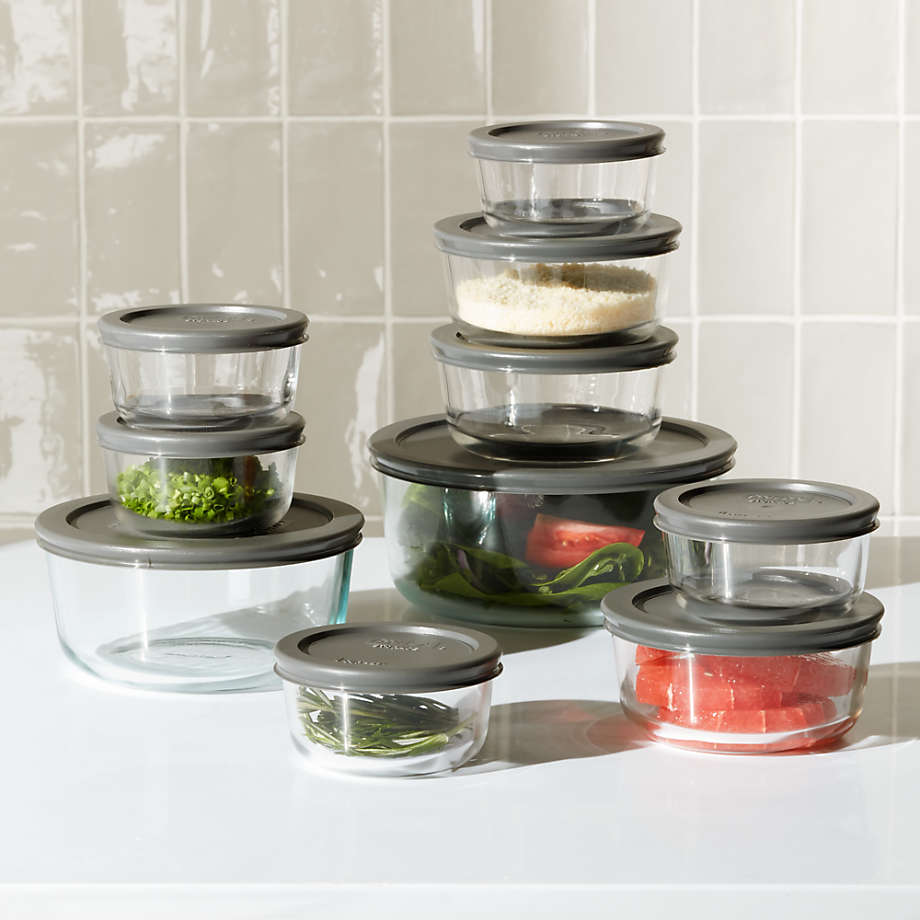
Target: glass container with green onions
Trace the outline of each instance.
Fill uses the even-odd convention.
[[[500,649],[495,640],[483,633],[461,627],[408,624],[361,624],[320,627],[295,633],[282,639],[275,648],[276,670],[284,685],[290,731],[297,748],[316,766],[369,775],[406,776],[436,773],[454,769],[475,756],[483,745],[488,728],[492,680],[501,672]]]

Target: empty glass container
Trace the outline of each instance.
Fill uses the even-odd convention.
[[[307,317],[300,312],[273,307],[238,304],[188,304],[130,309],[108,313],[99,320],[99,330],[110,372],[113,400],[120,415],[132,424],[159,427],[211,427],[234,423],[250,417],[281,415],[290,408],[296,392],[301,344],[306,340]]]
[[[652,526],[654,496],[676,482],[703,481],[730,470],[736,445],[727,433],[698,423],[666,418],[656,439],[627,457],[607,461],[546,464],[494,460],[463,449],[452,438],[442,415],[402,421],[376,432],[369,441],[372,465],[382,474],[385,535],[391,575],[399,592],[429,614],[480,623],[530,627],[600,626],[600,599],[616,585],[665,575],[667,562],[660,533]]]
[[[636,344],[547,349],[484,345],[468,341],[453,323],[434,330],[430,343],[441,370],[442,389],[451,433],[459,444],[479,453],[500,458],[557,461],[611,458],[652,441],[660,426],[659,389],[662,368],[674,359],[677,335],[662,326],[648,340]]]
[[[606,235],[575,237],[518,238],[496,232],[479,213],[458,215],[436,222],[434,230],[437,245],[444,254],[449,311],[469,339],[484,343],[530,345],[538,347],[592,344],[601,340],[620,343],[639,341],[653,334],[666,303],[666,274],[670,253],[677,248],[681,226],[677,221],[653,213],[639,226]]]
[[[720,610],[718,619],[709,619],[710,605],[688,602],[665,581],[626,586],[609,593],[602,602],[607,627],[612,636],[623,711],[657,740],[698,750],[732,753],[762,753],[808,749],[841,737],[859,718],[868,674],[871,644],[879,634],[883,607],[877,599],[864,593],[850,610],[817,617],[790,614],[767,621],[750,617],[747,608],[737,608],[734,618]]]
[[[307,629],[282,638],[275,647],[276,673],[283,679],[289,729],[296,747],[314,766],[364,775],[408,776],[442,772],[456,768],[480,751],[488,730],[492,682],[502,671],[500,646],[488,635],[459,627],[400,624],[360,624]]]
[[[671,582],[690,598],[738,606],[792,609],[848,604],[864,590],[868,562],[870,534],[877,528],[878,501],[866,492],[846,486],[818,482],[777,479],[725,480],[705,487],[683,486],[662,493],[656,500],[656,526],[665,534]]]
[[[475,129],[469,136],[469,150],[478,162],[482,209],[486,222],[503,233],[530,236],[591,234],[611,231],[626,222],[642,218],[651,207],[655,158],[663,152],[664,132],[656,126],[638,123],[591,120],[562,120],[492,125]]]
[[[349,504],[298,493],[282,523],[269,534],[235,538],[151,539],[139,536],[121,525],[107,496],[78,499],[45,510],[36,521],[37,540],[46,553],[59,640],[67,656],[99,677],[145,689],[202,692],[277,688],[272,650],[278,639],[294,630],[345,620],[353,548],[360,541],[363,516]]]
[[[103,452],[108,483],[115,514],[126,528],[149,536],[210,536],[247,534],[268,529],[283,518],[291,504],[298,448],[303,442],[304,419],[297,413],[289,413],[283,420],[256,419],[231,428],[193,431],[131,427],[112,412],[98,419],[97,436]]]

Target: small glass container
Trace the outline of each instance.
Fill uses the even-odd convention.
[[[369,442],[372,464],[382,475],[385,536],[391,576],[401,594],[428,614],[476,623],[528,627],[578,627],[601,625],[600,599],[619,584],[664,576],[667,568],[662,536],[652,525],[654,498],[676,482],[705,481],[729,471],[737,444],[726,432],[694,422],[665,419],[655,441],[626,457],[608,461],[547,464],[495,460],[465,450],[451,437],[444,416],[430,416],[398,422],[373,434]]]
[[[661,370],[674,359],[677,334],[662,326],[645,342],[625,345],[556,349],[489,346],[468,341],[453,323],[434,330],[430,340],[435,357],[439,363],[447,417],[454,439],[465,448],[496,458],[565,461],[610,459],[653,440],[661,424],[659,400]]]
[[[187,304],[129,309],[105,314],[98,323],[110,373],[113,398],[118,413],[131,424],[158,427],[216,427],[259,416],[281,416],[291,407],[296,393],[301,346],[306,340],[307,317],[299,312],[275,307],[238,304]]]
[[[283,522],[269,534],[233,538],[145,539],[122,525],[108,496],[79,499],[48,508],[36,520],[36,535],[47,561],[58,636],[66,656],[98,677],[143,689],[190,692],[218,692],[277,688],[272,647],[283,636],[297,629],[345,621],[353,549],[360,541],[364,517],[354,507],[334,500],[297,493]]]
[[[620,343],[640,341],[653,334],[666,304],[666,273],[671,253],[677,248],[681,225],[671,218],[652,214],[640,226],[601,236],[529,238],[502,235],[488,225],[481,214],[461,214],[436,222],[434,230],[437,247],[444,253],[449,313],[462,327],[467,338],[486,344],[515,344],[542,347],[592,344],[601,341]]]
[[[486,739],[490,712],[492,682],[502,671],[498,642],[483,633],[458,627],[403,624],[363,624],[324,627],[299,631],[280,640],[275,649],[276,673],[282,678],[290,732],[296,747],[312,765],[361,775],[412,776],[453,770],[476,755]]]
[[[791,612],[765,620],[752,615],[748,608],[721,609],[687,600],[664,580],[616,589],[603,599],[602,607],[613,641],[622,710],[654,739],[697,750],[730,753],[763,753],[804,750],[839,739],[859,718],[868,674],[871,644],[879,634],[883,607],[875,597],[863,593],[850,610],[811,616]]]
[[[104,457],[106,474],[116,516],[127,529],[147,536],[221,536],[249,534],[269,529],[284,517],[291,503],[298,450],[303,441],[304,420],[298,413],[290,413],[282,420],[257,419],[228,429],[190,431],[130,427],[113,412],[100,417],[96,432]]]
[[[663,150],[664,131],[654,125],[613,121],[583,120],[559,120],[482,126],[469,133],[469,150],[478,163],[482,210],[486,221],[502,233],[530,236],[591,234],[609,232],[627,222],[643,218],[650,208],[654,185],[654,163]]]
[[[851,603],[864,589],[868,562],[870,534],[878,527],[879,502],[868,493],[850,487],[820,482],[778,479],[749,479],[719,482],[705,487],[685,486],[666,491],[657,498],[655,525],[665,536],[671,581],[683,594],[700,601],[759,608],[802,609]]]

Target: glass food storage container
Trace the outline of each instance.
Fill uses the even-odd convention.
[[[830,610],[807,613],[788,611],[765,620],[752,614],[749,608],[724,608],[685,599],[665,580],[615,589],[602,600],[607,629],[612,633],[621,704],[626,714],[657,740],[699,750],[733,753],[760,753],[806,749],[839,738],[854,724],[860,714],[868,672],[871,643],[879,634],[883,607],[875,597],[864,593],[848,611]]]
[[[236,304],[185,304],[114,311],[101,317],[98,326],[110,373],[113,398],[118,413],[132,424],[159,427],[212,427],[255,416],[282,415],[292,404],[296,392],[301,344],[306,341],[307,316],[299,312],[276,307]]]
[[[330,499],[297,493],[284,520],[268,534],[235,538],[145,539],[122,526],[107,495],[64,502],[45,511],[36,520],[36,537],[46,554],[59,641],[68,657],[99,677],[145,689],[198,692],[262,689],[279,686],[273,672],[273,646],[282,636],[302,628],[345,621],[353,549],[360,541],[364,517],[352,506]]]
[[[460,445],[482,454],[499,458],[568,461],[611,458],[650,442],[659,430],[661,419],[659,397],[661,369],[674,359],[678,336],[663,326],[644,342],[622,345],[546,349],[485,345],[466,340],[454,323],[435,329],[429,340],[440,367],[442,387],[451,434]]]
[[[104,457],[107,479],[116,517],[127,529],[150,536],[220,536],[246,534],[268,529],[283,518],[291,503],[298,447],[303,443],[304,419],[293,411],[282,420],[257,419],[229,429],[187,431],[131,427],[112,412],[98,419],[97,435]]]
[[[297,748],[313,765],[356,774],[405,777],[453,770],[476,755],[485,741],[489,722],[492,682],[502,671],[498,642],[483,633],[458,627],[405,624],[364,624],[313,628],[284,637],[275,647],[276,671],[283,681],[290,733]]]
[[[879,501],[864,491],[830,483],[777,479],[749,479],[720,482],[707,487],[683,486],[664,492],[655,501],[655,526],[663,532],[668,553],[670,580],[683,593],[698,600],[740,606],[789,609],[849,604],[863,590],[866,578],[870,535],[878,526]]]
[[[664,544],[652,524],[654,496],[675,483],[705,481],[730,470],[737,443],[723,431],[697,423],[664,418],[659,435],[647,446],[622,459],[590,463],[544,464],[499,461],[468,452],[453,440],[441,415],[402,421],[377,431],[369,441],[372,465],[382,474],[385,535],[391,575],[399,591],[411,602],[432,615],[505,626],[593,626],[601,624],[600,599],[619,584],[664,575],[666,568]]]
[[[483,126],[469,134],[469,152],[477,159],[482,208],[487,223],[504,233],[529,236],[589,234],[613,230],[628,221],[639,219],[649,211],[653,192],[655,158],[664,152],[664,132],[654,125],[613,121],[583,120],[558,120]]]
[[[481,214],[465,214],[442,219],[434,227],[437,246],[444,254],[449,312],[469,339],[487,344],[514,344],[539,347],[593,344],[600,341],[621,343],[639,341],[653,334],[666,302],[666,273],[670,253],[677,248],[681,226],[676,220],[653,214],[639,227],[602,236],[558,238],[529,238],[504,236],[488,226]]]

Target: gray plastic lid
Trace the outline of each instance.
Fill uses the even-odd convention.
[[[360,542],[364,517],[355,507],[336,500],[295,492],[290,510],[280,522],[265,533],[248,536],[146,538],[135,534],[118,522],[109,496],[96,496],[74,500],[51,507],[40,514],[35,523],[37,542],[47,552],[84,562],[172,570],[212,570],[267,567],[302,562],[334,556],[351,549]]]
[[[870,533],[878,527],[879,502],[871,495],[861,490],[829,483],[800,480],[774,479],[744,479],[697,486],[684,486],[664,491],[655,501],[655,524],[662,531],[694,539],[769,544],[812,543],[852,538]]]
[[[428,692],[458,688],[489,681],[502,671],[500,646],[491,636],[463,627],[390,623],[324,626],[296,632],[281,639],[275,646],[276,673],[286,680],[310,686],[356,691]]]
[[[749,611],[738,610],[738,620],[731,620],[724,604],[707,604],[688,602],[666,579],[635,583],[610,591],[601,602],[606,628],[615,635],[645,646],[667,650],[722,655],[764,656],[817,653],[856,646],[875,639],[881,632],[880,621],[885,608],[877,598],[864,592],[847,611],[835,606],[784,618],[779,614],[756,621],[749,619]]]
[[[186,353],[214,353],[251,351],[287,347],[300,344],[307,340],[305,332],[309,320],[303,313],[278,307],[243,304],[182,304],[128,309],[107,313],[99,319],[98,326],[102,342],[106,345],[132,350]]]
[[[600,345],[577,348],[543,348],[496,346],[471,342],[464,337],[456,324],[451,323],[435,329],[429,337],[435,358],[444,363],[485,371],[514,371],[538,374],[576,374],[609,373],[651,368],[665,365],[674,360],[678,335],[667,327],[660,327],[645,341],[629,344],[604,346]]]
[[[437,247],[446,253],[475,259],[500,260],[541,263],[588,262],[655,256],[675,250],[682,227],[677,220],[657,214],[650,214],[644,223],[614,233],[582,236],[528,237],[503,235],[488,225],[482,215],[478,212],[447,217],[435,223],[434,232]]]
[[[731,469],[737,444],[731,436],[716,428],[694,422],[665,418],[658,435],[650,444],[626,456],[608,461],[574,464],[505,461],[481,456],[460,447],[453,439],[443,416],[434,415],[398,422],[377,431],[369,440],[372,466],[380,472],[402,480],[443,487],[473,489],[522,494],[599,494],[643,490],[657,485],[699,481],[720,475]]]
[[[284,450],[298,446],[304,442],[304,418],[296,412],[290,412],[282,420],[256,419],[231,427],[216,429],[172,429],[140,428],[128,425],[115,411],[101,416],[97,422],[97,439],[103,448],[131,454],[193,459],[241,456]]]
[[[468,140],[470,152],[475,158],[512,162],[553,163],[596,163],[622,161],[656,156],[664,152],[664,130],[651,124],[611,121],[587,120],[553,120],[521,123],[509,123],[484,126],[471,131]]]

